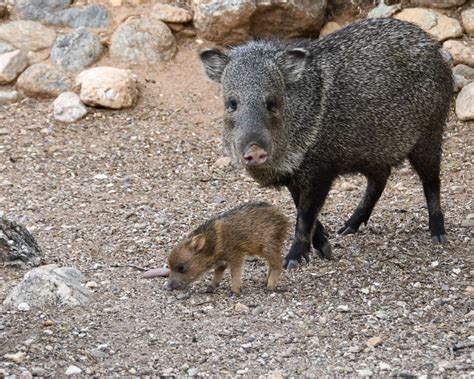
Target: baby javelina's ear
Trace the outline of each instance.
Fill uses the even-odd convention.
[[[222,51],[218,49],[205,49],[200,52],[200,58],[204,68],[204,70],[208,78],[216,82],[220,83],[223,72],[229,61],[228,55]]]
[[[204,235],[200,234],[193,236],[190,242],[190,246],[195,252],[200,253],[201,253],[205,245],[206,241],[206,239]]]

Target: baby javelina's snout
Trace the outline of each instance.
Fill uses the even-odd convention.
[[[172,251],[168,259],[170,271],[169,279],[165,287],[167,290],[184,289],[208,270],[213,269],[214,275],[208,291],[213,292],[217,287],[226,269],[230,268],[231,278],[231,289],[233,293],[239,294],[241,290],[241,279],[244,262],[247,255],[253,255],[258,256],[266,260],[268,266],[267,281],[267,289],[275,290],[282,268],[282,262],[281,249],[287,233],[288,225],[288,219],[274,207],[264,202],[259,202],[242,205],[215,217],[209,220],[190,233],[186,239],[178,244]]]

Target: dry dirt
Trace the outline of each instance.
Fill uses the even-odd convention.
[[[139,73],[143,97],[134,109],[118,111],[92,110],[87,118],[69,126],[53,121],[50,103],[29,99],[0,109],[0,206],[6,215],[25,224],[37,239],[45,254],[45,262],[76,267],[85,274],[85,282],[96,281],[92,302],[86,307],[71,309],[32,309],[26,313],[0,307],[0,368],[10,375],[42,367],[47,376],[62,377],[70,365],[81,367],[83,374],[101,376],[160,375],[245,376],[390,375],[406,377],[437,374],[459,377],[473,375],[474,314],[471,299],[465,292],[472,277],[472,228],[462,225],[473,212],[473,125],[450,120],[446,134],[442,181],[442,197],[450,243],[444,247],[432,246],[427,228],[427,214],[421,184],[407,164],[395,170],[368,226],[353,236],[338,237],[335,233],[356,206],[365,184],[359,175],[340,179],[334,186],[321,217],[330,234],[334,257],[332,261],[314,260],[282,278],[285,290],[269,294],[264,288],[265,267],[260,261],[249,261],[245,267],[243,296],[230,299],[228,273],[216,294],[205,294],[209,276],[196,283],[188,292],[166,293],[163,279],[141,279],[142,273],[127,264],[147,268],[162,266],[172,246],[188,232],[211,215],[250,200],[266,200],[278,206],[294,221],[294,210],[288,191],[259,188],[241,169],[233,167],[218,168],[215,163],[223,154],[220,135],[221,104],[218,87],[203,78],[196,53],[200,46],[194,42],[183,46],[174,61],[154,71]],[[0,267],[0,303],[27,270]],[[25,351],[25,359],[19,365],[3,358],[4,354]],[[380,337],[381,343],[373,348],[366,343],[373,337]],[[248,306],[248,312],[234,309],[238,302]],[[94,179],[97,174],[108,175],[105,180]],[[53,320],[53,326],[44,326],[43,320]],[[291,234],[284,249],[289,249]]]

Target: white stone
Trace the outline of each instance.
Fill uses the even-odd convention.
[[[349,312],[349,308],[348,305],[339,305],[337,308],[338,311],[341,312]]]
[[[108,175],[104,174],[98,174],[94,176],[94,179],[99,180],[104,180],[108,179]]]
[[[53,108],[54,118],[60,121],[69,123],[74,122],[84,117],[87,113],[87,109],[81,101],[79,96],[75,93],[71,92],[64,92],[57,97],[53,103]]]
[[[455,104],[455,109],[457,117],[462,121],[474,120],[474,83],[471,83],[462,88],[462,89],[458,95]]]
[[[26,54],[19,50],[14,51],[5,53],[0,56],[0,84],[5,84],[9,83],[13,81],[17,78],[20,73],[24,71],[28,64],[28,58]]]
[[[83,287],[80,282],[82,275],[79,271],[71,267],[67,267],[61,268],[56,265],[52,264],[36,268],[26,273],[22,281],[13,288],[6,298],[3,305],[17,307],[21,303],[27,303],[31,306],[56,306],[60,305],[69,306],[85,305],[89,300],[91,294],[89,290]]]
[[[373,375],[373,374],[372,370],[368,369],[359,369],[361,370],[357,370],[357,372],[358,376],[363,377],[369,377]]]
[[[82,369],[74,365],[70,365],[67,369],[65,373],[68,376],[77,375],[82,373]]]
[[[18,304],[17,309],[20,311],[25,311],[25,312],[30,310],[30,306],[26,303],[23,302],[23,303]]]
[[[468,43],[461,40],[448,40],[443,43],[443,49],[447,50],[452,56],[454,64],[456,65],[459,63],[467,65],[474,68],[474,45]]]
[[[5,354],[3,357],[8,360],[12,361],[16,363],[21,363],[24,359],[26,355],[26,353],[22,352],[16,352],[18,353],[10,354]]]
[[[129,70],[120,69],[111,67],[101,67],[90,68],[80,73],[76,79],[76,85],[80,87],[80,98],[85,104],[95,106],[101,106],[109,108],[117,109],[134,106],[138,96],[137,77]]]

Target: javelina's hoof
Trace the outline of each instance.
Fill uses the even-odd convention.
[[[343,235],[355,234],[358,231],[351,226],[347,226],[345,225],[337,231],[338,234]]]
[[[214,287],[210,285],[206,288],[206,293],[214,293],[215,291],[215,287]]]
[[[241,293],[231,291],[229,295],[229,298],[237,298],[241,297]]]
[[[332,249],[330,244],[327,240],[321,248],[319,248],[319,247],[315,249],[320,259],[331,259],[332,255]]]
[[[295,269],[297,268],[299,264],[297,260],[288,260],[288,262],[285,258],[283,266],[287,271],[292,271],[290,270]]]
[[[448,240],[446,236],[447,235],[441,234],[439,235],[433,235],[432,238],[432,243],[436,245],[439,244],[447,244]]]

